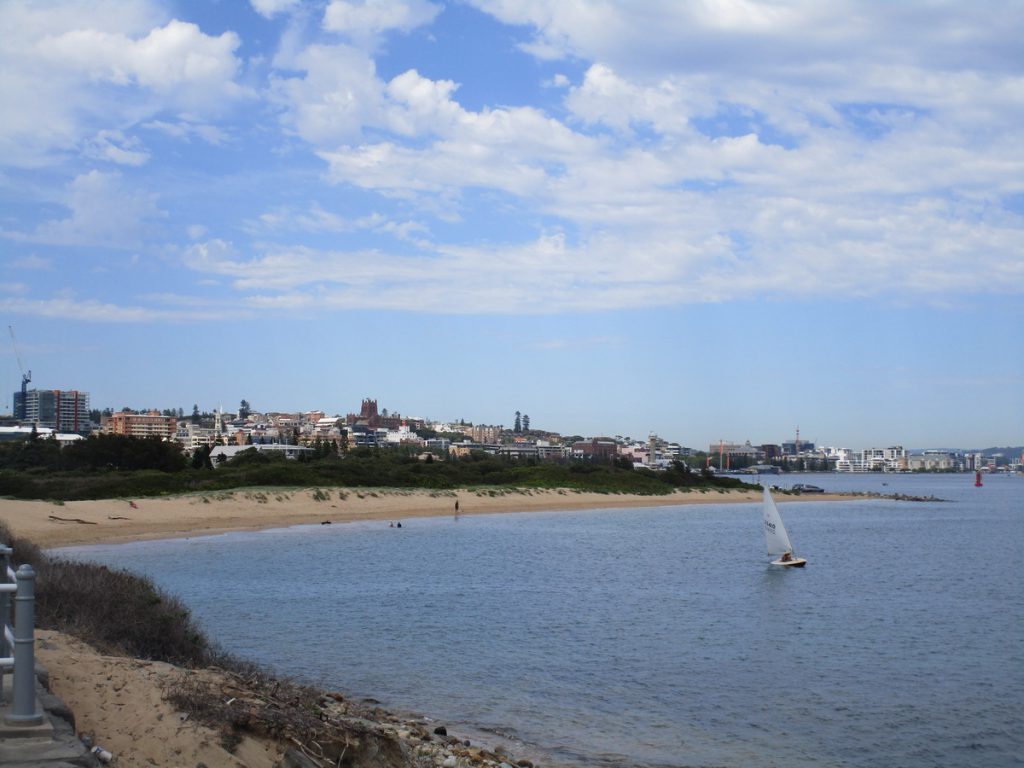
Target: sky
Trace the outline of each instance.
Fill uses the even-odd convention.
[[[356,0],[0,1],[0,305],[11,332],[0,356],[0,377],[12,394],[30,369],[34,388],[87,390],[93,407],[236,409],[243,398],[257,410],[356,412],[363,397],[408,416],[512,426],[516,410],[530,415],[531,426],[565,434],[659,436],[699,449],[719,441],[777,443],[795,437],[829,446],[981,447],[1024,444],[1024,4],[1018,1],[868,0]]]

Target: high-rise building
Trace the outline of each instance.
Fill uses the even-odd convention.
[[[85,434],[91,432],[91,424],[89,414],[89,393],[75,390],[42,390],[34,389],[24,392],[18,391],[14,393],[14,413],[24,413],[23,421],[54,429],[59,432]]]

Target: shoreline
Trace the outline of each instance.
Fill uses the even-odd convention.
[[[654,496],[552,490],[479,488],[454,491],[330,488],[249,488],[233,491],[167,497],[64,502],[0,499],[0,518],[12,531],[44,549],[209,535],[325,523],[382,522],[452,516],[458,500],[460,515],[473,515],[741,503],[760,504],[761,491],[701,489]],[[212,669],[189,670],[165,663],[106,654],[71,636],[50,629],[37,632],[37,658],[48,671],[52,690],[73,711],[78,729],[128,764],[181,765],[209,764],[237,768],[276,768],[285,763],[285,752],[296,747],[294,741],[251,731],[240,736],[236,747],[222,744],[223,731],[179,711],[168,698],[167,690],[197,679],[242,700],[259,701],[262,692],[238,687],[238,678]],[[424,714],[400,712],[371,700],[351,700],[343,694],[321,691],[321,701],[330,722],[357,735],[353,746],[387,745],[423,765],[495,768],[503,764],[532,765],[530,761],[509,756],[507,740],[480,733],[449,735],[440,722]],[[851,500],[857,494],[778,495],[779,502]]]
[[[0,519],[15,535],[25,537],[44,549],[209,535],[238,531],[251,531],[313,524],[388,521],[458,515],[567,511],[594,509],[749,503],[761,502],[761,491],[730,489],[679,490],[663,495],[618,494],[568,490],[483,488],[452,491],[411,490],[387,488],[279,488],[269,487],[165,497],[58,502],[0,499]],[[828,493],[809,495],[776,495],[778,503],[862,499],[855,494]]]

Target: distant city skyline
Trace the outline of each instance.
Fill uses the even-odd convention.
[[[243,398],[258,410],[349,412],[365,396],[412,416],[510,425],[516,409],[529,414],[534,427],[581,435],[658,435],[699,449],[719,441],[779,442],[796,432],[815,443],[841,446],[984,447],[1024,443],[1024,143],[1023,5],[1007,0],[972,6],[964,3],[624,2],[365,0],[262,0],[210,3],[54,1],[0,4],[0,265],[0,307],[18,342],[0,346],[0,377],[11,394],[29,369],[33,388],[87,390],[95,407],[235,409]]]

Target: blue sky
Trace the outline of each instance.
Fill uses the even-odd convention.
[[[558,0],[389,0],[165,2],[4,2],[0,4],[0,301],[36,387],[89,390],[94,407],[234,407],[245,397],[256,409],[350,411],[366,396],[410,416],[510,424],[517,409],[530,415],[533,426],[571,434],[659,435],[697,448],[719,440],[777,442],[793,437],[852,448],[880,445],[980,447],[1024,443],[1024,147],[1023,5],[1017,2],[838,2],[731,0],[566,3]],[[9,342],[0,363],[10,393],[21,379]]]

